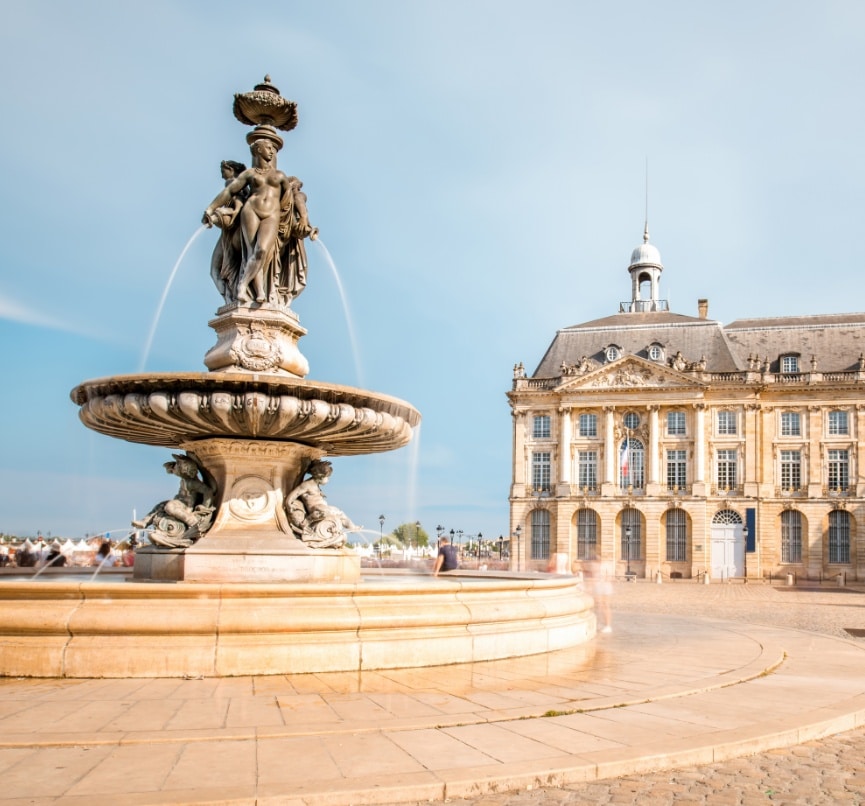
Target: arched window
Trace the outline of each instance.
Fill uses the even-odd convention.
[[[666,558],[668,562],[685,562],[687,551],[687,515],[682,509],[671,509],[666,512]]]
[[[628,561],[642,560],[642,539],[641,518],[638,510],[630,508],[621,511],[621,559]]]
[[[597,559],[597,547],[598,517],[594,510],[584,508],[577,511],[577,559],[582,560],[593,560]]]
[[[741,515],[737,512],[733,510],[725,509],[717,512],[714,516],[712,522],[714,524],[741,524],[743,523]]]
[[[537,560],[544,559],[549,559],[550,553],[550,515],[547,510],[537,509],[532,512],[531,517],[531,559]]]
[[[850,564],[850,514],[843,510],[834,510],[829,513],[829,529],[828,542],[830,563]]]
[[[781,513],[781,563],[802,563],[802,518],[801,513],[795,510],[787,510]]]
[[[644,446],[640,440],[633,438],[627,438],[621,442],[619,454],[620,487],[624,488],[631,487],[638,489],[643,489],[645,482],[644,459]]]

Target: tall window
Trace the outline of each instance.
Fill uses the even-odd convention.
[[[781,436],[801,436],[800,414],[797,412],[786,411],[781,413]]]
[[[802,518],[800,512],[793,510],[787,510],[781,513],[781,562],[786,563],[802,563]]]
[[[829,513],[829,536],[828,544],[829,552],[829,563],[850,564],[850,514],[843,510],[834,510]]]
[[[787,491],[798,490],[802,487],[801,470],[801,452],[798,450],[782,450],[780,454],[781,488]]]
[[[687,517],[685,511],[678,509],[671,509],[666,512],[666,559],[670,562],[686,562],[687,530]]]
[[[578,485],[581,489],[584,488],[591,490],[597,489],[598,479],[597,473],[598,459],[598,452],[593,450],[578,452]]]
[[[639,440],[631,438],[623,441],[620,446],[619,456],[620,464],[620,484],[621,488],[631,487],[638,489],[642,489],[645,483],[644,460],[644,444]]]
[[[622,511],[621,516],[621,556],[623,560],[640,560],[642,557],[642,542],[640,513],[636,509],[630,508]]]
[[[545,510],[540,509],[532,511],[531,522],[531,559],[548,559],[550,555],[550,513]]]
[[[686,450],[669,450],[665,453],[667,458],[666,463],[667,485],[669,490],[678,489],[686,488],[687,480]]]
[[[685,413],[680,411],[675,411],[667,413],[667,435],[684,435],[686,432],[686,428]]]
[[[596,512],[590,509],[580,509],[577,513],[577,558],[580,560],[592,560],[597,559],[597,544],[598,518]]]
[[[720,435],[735,435],[737,432],[736,411],[721,410],[717,412],[717,433]]]
[[[717,450],[717,484],[718,488],[727,490],[736,488],[737,484],[737,454],[736,450]]]
[[[781,357],[781,373],[799,373],[799,357],[796,355],[786,355]]]
[[[849,433],[848,428],[848,416],[846,411],[837,410],[833,410],[828,412],[828,433],[831,435],[845,435]]]
[[[849,486],[849,462],[848,451],[845,449],[830,449],[828,452],[828,486],[830,490],[846,490]]]
[[[551,419],[549,415],[539,415],[533,417],[533,436],[535,439],[544,438],[549,438],[551,435]]]
[[[579,437],[597,437],[597,415],[593,414],[581,414],[579,417]]]
[[[535,490],[549,491],[551,487],[551,456],[550,452],[534,452],[532,455],[532,485]]]

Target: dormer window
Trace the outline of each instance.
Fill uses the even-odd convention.
[[[799,365],[799,356],[795,354],[782,355],[780,361],[781,372],[787,374],[800,372]]]
[[[662,362],[664,359],[664,351],[662,347],[658,344],[651,344],[648,350],[648,355],[651,360],[658,362]]]
[[[607,362],[612,362],[616,360],[621,357],[621,350],[618,346],[614,345],[609,345],[605,351],[605,355]]]

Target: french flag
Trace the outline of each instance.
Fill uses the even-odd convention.
[[[625,439],[620,451],[620,466],[622,478],[628,482],[630,477],[629,464],[629,439]]]

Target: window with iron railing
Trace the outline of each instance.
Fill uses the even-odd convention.
[[[828,541],[829,563],[850,564],[850,514],[843,510],[834,510],[829,513],[829,526]]]

